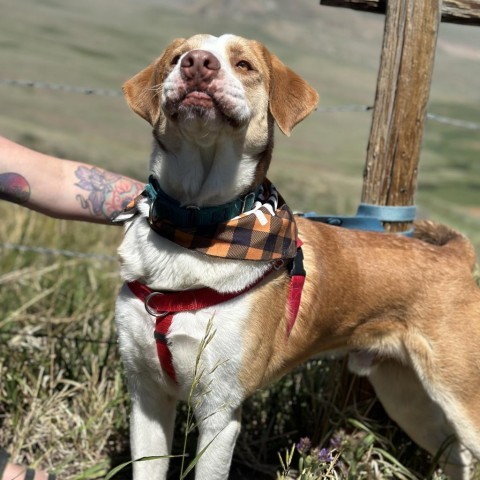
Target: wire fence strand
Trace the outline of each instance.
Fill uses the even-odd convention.
[[[98,88],[94,88],[75,86],[30,80],[10,79],[0,79],[0,85],[31,88],[36,89],[44,89],[69,93],[97,96],[122,97],[123,95],[121,90]],[[460,128],[472,130],[480,130],[480,122],[476,122],[453,118],[432,113],[427,113],[427,119],[440,123]],[[316,111],[319,113],[344,112],[368,112],[373,110],[373,106],[367,105],[345,104],[347,105],[320,106]]]
[[[22,337],[39,338],[45,338],[49,340],[70,341],[85,343],[96,344],[112,345],[116,345],[119,343],[115,340],[109,340],[97,339],[85,337],[79,337],[60,335],[54,335],[46,333],[37,332],[31,333],[20,331],[0,331],[0,336],[12,337],[16,337],[18,336]]]
[[[0,243],[0,248],[7,250],[15,250],[23,252],[30,252],[48,255],[64,256],[68,257],[86,259],[105,261],[118,261],[118,257],[110,255],[98,253],[90,253],[44,247],[32,246],[10,243],[6,242],[4,243]]]
[[[75,86],[30,80],[0,79],[0,85],[9,86],[26,87],[34,89],[42,89],[87,95],[121,97],[123,95],[121,90],[94,88]]]

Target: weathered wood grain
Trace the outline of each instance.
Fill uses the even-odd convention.
[[[441,18],[443,22],[471,25],[480,25],[480,0],[444,0],[441,11]],[[341,7],[384,14],[386,10],[387,0],[320,0],[320,5]]]
[[[380,65],[377,82],[375,102],[366,159],[362,197],[362,202],[380,205],[413,205],[415,197],[417,174],[426,110],[431,82],[440,16],[439,0],[390,0],[388,4]],[[406,225],[391,224],[386,226],[391,232],[405,229]]]

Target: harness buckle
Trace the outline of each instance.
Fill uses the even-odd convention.
[[[275,270],[279,270],[284,267],[285,263],[285,260],[283,259],[278,259],[273,262],[273,267]]]
[[[166,317],[169,313],[168,311],[157,311],[152,308],[149,304],[149,301],[155,296],[160,295],[158,296],[163,296],[164,294],[163,293],[154,291],[154,292],[150,293],[145,299],[144,304],[146,310],[148,314],[155,317],[160,318]]]

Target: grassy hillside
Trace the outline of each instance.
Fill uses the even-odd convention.
[[[0,22],[0,78],[25,79],[88,87],[119,89],[122,83],[156,57],[171,39],[203,31],[215,34],[231,32],[262,40],[288,64],[311,82],[321,95],[321,106],[373,103],[384,17],[320,6],[311,0],[236,3],[212,0],[169,2],[164,1],[70,0],[3,0]],[[129,111],[120,97],[100,97],[0,85],[0,133],[44,151],[91,162],[145,179],[149,150],[149,126]],[[358,201],[371,114],[356,112],[315,113],[298,127],[289,140],[278,135],[276,157],[270,176],[282,189],[297,209],[352,210]],[[477,207],[480,203],[480,176],[475,166],[480,149],[477,131],[441,125],[430,120],[427,125],[419,179],[419,200],[427,214],[444,219],[444,203],[460,208],[460,217],[455,213],[454,220],[476,236],[479,217]],[[429,111],[439,114],[480,122],[479,57],[480,29],[442,24]]]

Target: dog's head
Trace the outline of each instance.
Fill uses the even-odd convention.
[[[318,93],[259,42],[231,35],[224,35],[218,38],[208,35],[196,35],[190,38],[174,40],[156,61],[124,84],[124,93],[131,108],[154,126],[161,125],[164,118],[175,124],[189,125],[190,129],[204,127],[217,129],[221,126],[238,129],[265,121],[265,112],[269,112],[283,132],[289,135],[293,127],[314,109],[318,101]]]
[[[273,145],[274,121],[287,136],[296,124],[312,112],[318,101],[318,94],[308,83],[287,67],[261,43],[232,35],[217,37],[209,35],[196,35],[190,38],[174,40],[157,60],[125,83],[123,90],[130,107],[153,126],[153,133],[156,140],[150,171],[158,178],[166,192],[184,204],[209,205],[224,203],[248,191],[263,181],[269,166]]]

